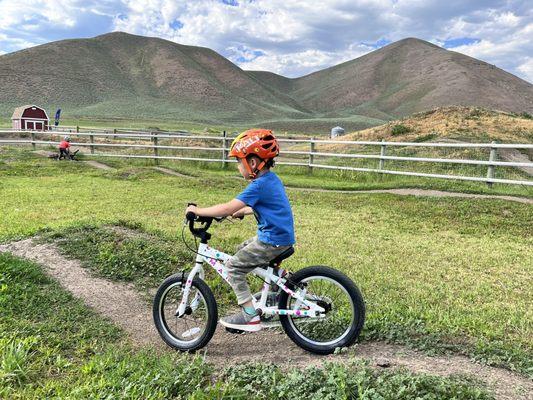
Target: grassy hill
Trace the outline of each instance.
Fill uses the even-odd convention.
[[[517,114],[494,111],[473,107],[443,107],[410,116],[367,129],[350,133],[336,139],[343,141],[365,141],[378,142],[382,140],[402,142],[467,142],[488,143],[495,141],[502,143],[533,143],[533,118],[528,114]],[[392,156],[455,159],[488,160],[490,150],[486,148],[471,148],[449,147],[443,148],[421,147],[387,146],[386,155]],[[482,166],[387,160],[386,167],[391,170],[479,177],[487,175],[487,167]],[[348,144],[316,144],[316,151],[330,153],[362,153],[380,155],[380,146],[363,146]],[[319,163],[362,168],[377,168],[377,161],[370,159],[348,159],[322,156],[318,159]],[[533,168],[523,167],[496,167],[495,176],[501,179],[529,180],[533,173]],[[533,155],[532,150],[498,149],[497,159],[501,161],[520,162],[531,162]],[[308,145],[296,144],[289,149],[308,151]],[[456,181],[451,186],[457,186]]]
[[[375,127],[347,134],[341,139],[352,140],[379,140],[384,139],[392,141],[417,141],[450,139],[455,140],[462,140],[474,142],[483,142],[496,141],[508,143],[526,143],[533,142],[533,118],[527,114],[516,114],[473,107],[445,107],[419,113]]]
[[[116,32],[89,39],[62,40],[0,56],[0,114],[6,122],[15,106],[33,103],[44,107],[52,114],[56,108],[62,108],[64,117],[70,121],[82,119],[146,121],[147,127],[157,121],[167,121],[234,127],[256,125],[295,132],[327,133],[332,126],[339,124],[350,130],[360,130],[417,112],[448,105],[468,105],[508,111],[533,113],[533,85],[491,65],[417,39],[404,39],[351,61],[295,79],[291,79],[265,71],[244,71],[217,53],[207,48],[182,45],[165,40]]]

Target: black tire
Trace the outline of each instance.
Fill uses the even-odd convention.
[[[161,337],[167,345],[177,350],[184,351],[193,352],[205,346],[211,339],[216,329],[218,318],[218,314],[217,303],[211,290],[207,284],[199,278],[195,278],[192,283],[191,289],[196,288],[204,299],[207,311],[207,321],[206,326],[202,334],[194,340],[189,342],[181,340],[173,334],[167,323],[164,313],[164,309],[166,297],[171,289],[182,285],[186,278],[180,274],[176,274],[166,278],[158,289],[153,301],[153,317],[155,325]]]
[[[302,318],[280,315],[280,322],[285,332],[293,342],[303,349],[316,354],[330,354],[334,352],[336,348],[348,347],[354,343],[358,337],[364,324],[365,316],[365,306],[363,298],[360,291],[351,279],[341,272],[326,266],[311,266],[300,270],[291,276],[287,285],[291,290],[295,290],[302,281],[315,277],[324,277],[333,281],[344,289],[347,293],[353,308],[353,320],[350,321],[350,325],[343,333],[338,340],[333,339],[327,342],[322,343],[306,338],[304,333],[300,332],[294,323],[295,319],[302,321]],[[288,303],[291,298],[284,290],[280,295],[278,306],[280,310],[288,308]]]

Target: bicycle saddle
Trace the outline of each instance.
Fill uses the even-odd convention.
[[[292,246],[286,250],[282,253],[269,262],[269,266],[273,268],[274,268],[278,267],[281,263],[281,261],[291,256],[294,252],[295,251],[293,246]]]

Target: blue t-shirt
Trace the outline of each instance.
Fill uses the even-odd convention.
[[[236,198],[253,208],[258,224],[258,229],[257,234],[260,241],[274,245],[281,245],[279,246],[291,245],[295,243],[293,216],[290,204],[285,191],[283,184],[279,178],[275,173],[268,171],[251,182]]]

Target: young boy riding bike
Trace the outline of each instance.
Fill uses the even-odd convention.
[[[189,206],[185,212],[192,212],[198,216],[219,217],[231,216],[237,218],[254,213],[258,224],[257,236],[242,243],[235,254],[226,263],[230,283],[237,297],[238,303],[242,308],[240,312],[221,318],[220,323],[228,328],[251,332],[261,330],[260,316],[253,306],[252,295],[245,276],[258,266],[263,266],[292,246],[295,242],[292,210],[282,182],[270,169],[274,163],[274,159],[279,153],[279,145],[271,130],[259,129],[250,129],[239,135],[231,145],[229,156],[237,158],[239,173],[250,182],[243,192],[230,201],[205,208]]]

